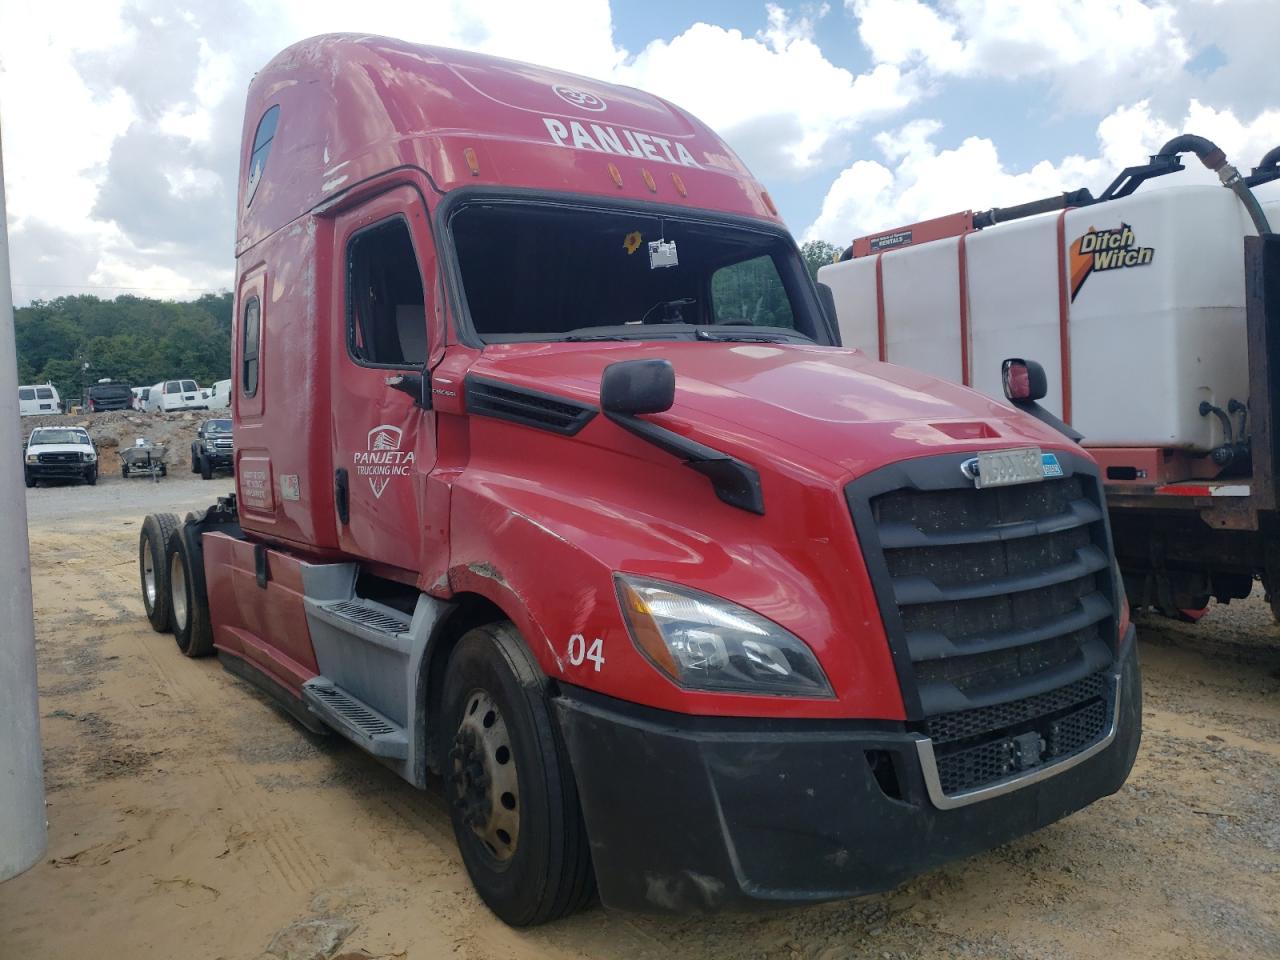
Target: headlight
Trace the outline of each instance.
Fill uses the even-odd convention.
[[[39,463],[39,458],[38,454],[34,453],[27,453],[26,456],[26,463]]]
[[[798,638],[771,621],[747,609],[711,595],[649,579],[618,574],[616,580],[620,603],[634,643],[657,668],[683,687],[706,691],[832,697],[834,692],[811,650]]]
[[[81,461],[88,463],[96,461],[96,454],[90,452],[85,453],[81,453]]]

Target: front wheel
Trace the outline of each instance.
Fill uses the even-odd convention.
[[[448,662],[441,715],[445,791],[456,839],[473,885],[490,909],[511,926],[531,926],[558,919],[582,907],[594,889],[587,837],[569,759],[546,700],[542,673],[513,624],[502,623],[475,628],[462,637]]]
[[[27,488],[34,488],[36,485],[36,480],[29,471],[24,471],[25,484]]]
[[[200,453],[198,460],[199,472],[202,479],[207,480],[212,479],[213,475],[213,467],[209,457],[205,453]]]
[[[96,485],[98,477],[98,468],[95,466],[85,473],[85,482],[89,485]]]

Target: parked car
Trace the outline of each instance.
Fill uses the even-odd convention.
[[[231,379],[223,379],[215,382],[210,391],[208,406],[209,410],[226,410],[230,408],[230,395]]]
[[[83,407],[86,412],[96,412],[131,409],[133,392],[129,385],[108,379],[104,379],[86,388]]]
[[[34,487],[38,481],[51,479],[66,480],[81,480],[90,485],[96,484],[98,474],[98,458],[96,448],[87,431],[78,427],[44,427],[33,430],[25,447],[24,468],[26,487]]]
[[[19,385],[19,404],[21,416],[52,414],[61,412],[61,399],[56,388],[51,383],[43,385]]]
[[[146,411],[147,407],[146,405],[152,387],[134,387],[131,392],[133,397],[132,402],[132,409],[139,411]]]
[[[199,473],[203,479],[211,479],[215,471],[226,470],[234,474],[234,447],[232,429],[232,421],[228,419],[210,419],[203,422],[198,431],[196,440],[191,444],[191,467],[193,473]]]
[[[207,409],[207,400],[202,396],[200,387],[193,379],[161,381],[150,388],[145,408],[146,412],[160,412],[164,413],[187,410]]]

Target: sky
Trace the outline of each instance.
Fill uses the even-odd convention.
[[[1172,135],[1186,131],[1209,137],[1245,172],[1280,141],[1280,85],[1275,78],[1274,42],[1280,34],[1280,1],[1258,0],[841,0],[793,3],[746,0],[367,0],[242,0],[186,5],[179,0],[12,0],[0,6],[0,115],[15,302],[79,293],[146,295],[178,300],[232,288],[233,222],[241,117],[248,80],[279,50],[303,37],[337,30],[379,33],[417,42],[479,50],[638,87],[675,101],[718,130],[769,189],[797,240],[822,239],[845,247],[855,236],[961,210],[1003,206],[1082,187],[1098,192],[1125,166],[1141,163]],[[1195,164],[1161,184],[1212,177]]]

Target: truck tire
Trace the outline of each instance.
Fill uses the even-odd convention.
[[[579,909],[595,890],[588,841],[568,755],[544,694],[542,673],[513,624],[505,622],[475,628],[462,636],[447,665],[441,713],[441,767],[455,837],[475,890],[498,917],[516,928],[554,921]]]
[[[206,657],[214,652],[211,621],[209,611],[200,535],[192,524],[183,522],[170,534],[167,551],[167,564],[172,613],[172,629],[179,649],[186,657]]]
[[[203,480],[213,479],[213,469],[212,464],[207,454],[201,453],[198,460],[199,466],[199,472]]]
[[[194,442],[191,446],[191,472],[195,474],[200,472],[196,445]]]
[[[87,485],[96,485],[98,477],[98,469],[95,464],[85,475],[85,481]]]
[[[179,524],[178,517],[169,513],[147,515],[142,525],[139,544],[139,566],[142,598],[147,617],[154,630],[161,633],[168,632],[171,627],[171,603],[167,561],[167,545],[170,537]]]
[[[24,471],[24,477],[26,488],[34,488],[36,485],[36,480],[29,471]]]

